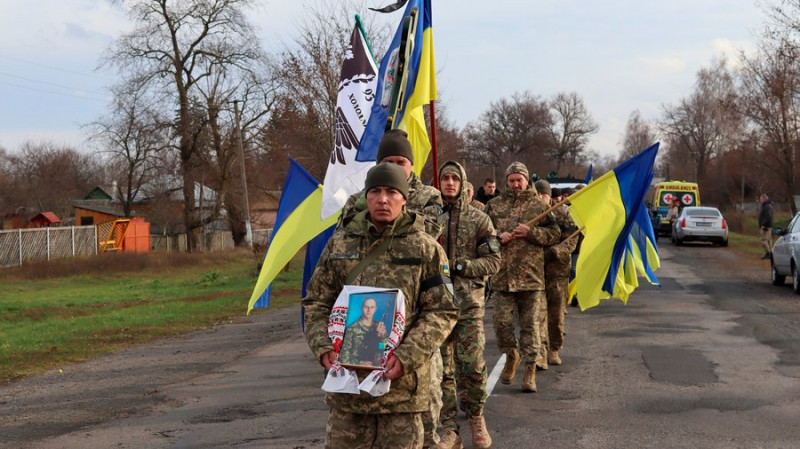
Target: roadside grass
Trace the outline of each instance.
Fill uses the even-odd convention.
[[[0,271],[0,384],[70,363],[82,361],[128,346],[166,336],[176,335],[227,322],[245,314],[248,300],[256,281],[260,259],[245,249],[224,252],[184,254],[151,253],[142,255],[118,254],[40,263]],[[282,307],[299,302],[304,255],[301,251],[273,283],[271,307]],[[252,313],[265,313],[271,309],[257,309]]]

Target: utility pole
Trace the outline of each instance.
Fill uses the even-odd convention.
[[[246,243],[251,250],[253,249],[253,241],[252,230],[249,212],[249,204],[247,187],[245,162],[244,155],[242,133],[240,122],[240,116],[238,106],[238,100],[234,100],[234,107],[236,135],[236,140],[240,156],[240,162],[242,182],[243,192],[243,203],[245,220],[246,234],[245,239]]]

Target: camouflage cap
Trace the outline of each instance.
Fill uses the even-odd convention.
[[[522,174],[524,177],[529,179],[529,172],[526,166],[521,162],[515,161],[510,164],[506,170],[505,175],[506,173],[506,179],[510,175],[515,173]]]
[[[541,179],[537,180],[534,184],[537,191],[537,192],[546,194],[552,196],[552,190],[550,185],[548,181]]]
[[[376,161],[381,162],[385,157],[392,156],[401,156],[407,158],[413,165],[414,161],[412,148],[405,131],[395,129],[386,132],[379,143]]]
[[[409,191],[409,187],[405,172],[402,168],[395,164],[389,163],[380,163],[373,167],[368,171],[365,183],[365,193],[375,187],[390,187],[399,191],[407,200]]]
[[[443,166],[439,175],[440,179],[446,174],[452,174],[456,176],[461,180],[462,176],[461,172],[458,168],[458,167],[453,164],[447,164]]]

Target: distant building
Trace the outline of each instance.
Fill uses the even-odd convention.
[[[62,220],[52,212],[42,212],[30,219],[30,227],[37,228],[56,226],[60,226]]]

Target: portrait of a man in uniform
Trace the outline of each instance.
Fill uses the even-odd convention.
[[[339,358],[342,365],[367,368],[382,368],[381,360],[389,334],[394,316],[394,294],[378,293],[366,294],[355,294],[351,296],[348,307],[347,322]]]

